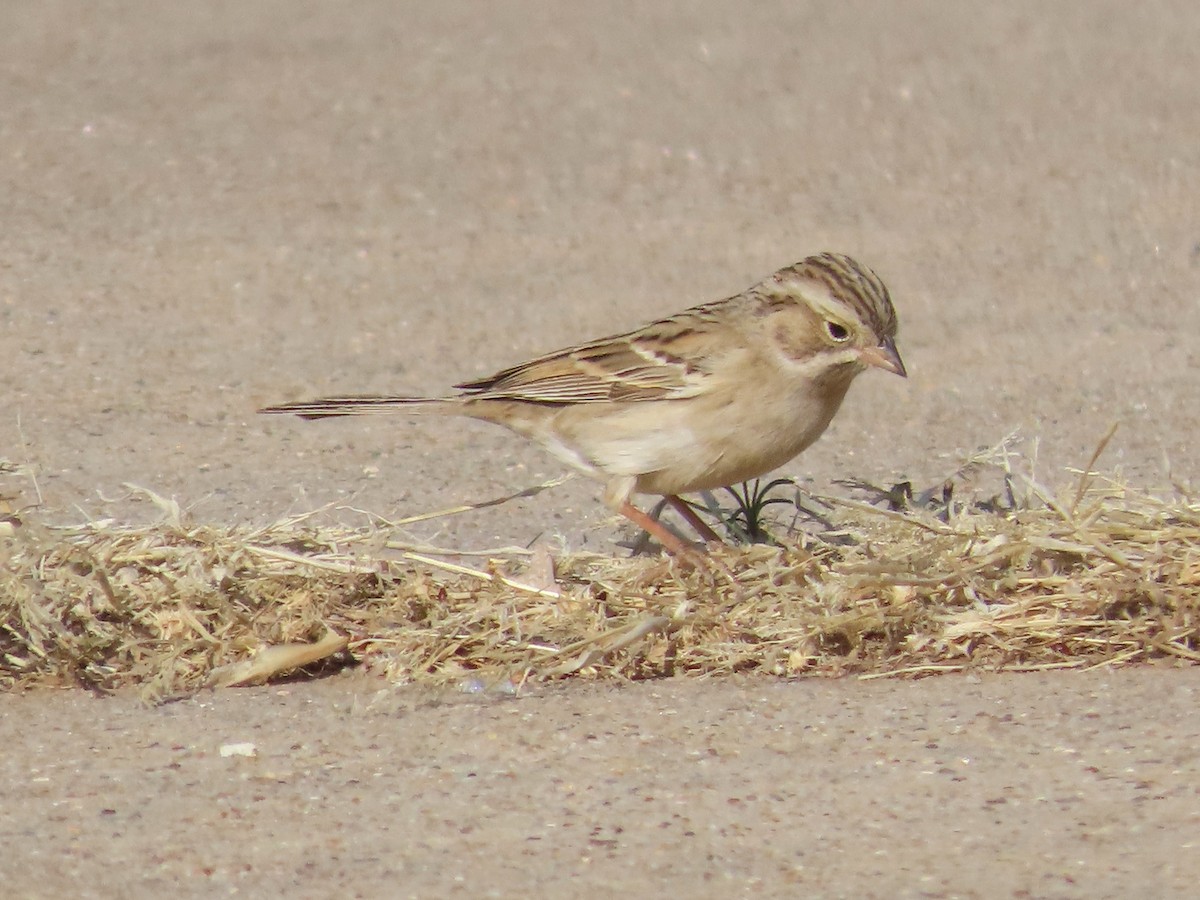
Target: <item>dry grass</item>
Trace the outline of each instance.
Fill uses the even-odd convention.
[[[834,500],[826,507],[833,529],[791,536],[782,547],[759,545],[720,550],[716,565],[695,569],[660,558],[616,558],[582,554],[559,557],[551,580],[547,562],[510,550],[458,568],[397,541],[394,527],[326,528],[299,517],[260,529],[196,523],[162,499],[163,521],[148,528],[93,522],[65,529],[0,512],[0,687],[74,682],[102,690],[137,684],[149,698],[171,697],[204,686],[262,680],[322,657],[351,657],[397,681],[449,681],[478,688],[518,686],[529,679],[654,677],[668,674],[719,675],[726,673],[912,675],[969,668],[1045,669],[1120,664],[1160,657],[1200,661],[1200,505],[1185,495],[1160,500],[1088,472],[1059,497],[1015,473],[1003,458],[961,469],[953,480],[913,499],[902,491],[866,491],[869,501]],[[980,470],[996,475],[997,496],[979,501]],[[974,483],[972,503],[953,499]]]

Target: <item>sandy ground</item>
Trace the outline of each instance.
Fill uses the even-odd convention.
[[[0,765],[6,896],[505,897],[728,896],[961,897],[1193,897],[1200,870],[1200,669],[934,678],[914,683],[668,681],[620,687],[570,686],[536,690],[515,700],[391,689],[348,675],[323,683],[234,691],[148,711],[121,700],[96,700],[79,692],[9,697],[5,702],[6,731]],[[221,755],[249,743],[256,756]]]
[[[10,4],[0,38],[0,456],[37,470],[16,486],[51,519],[153,517],[125,483],[176,497],[203,520],[264,521],[330,504],[329,518],[408,514],[512,492],[562,473],[556,463],[496,428],[461,422],[383,420],[311,424],[255,417],[257,405],[330,392],[431,392],[537,353],[735,292],[778,267],[825,248],[861,257],[888,281],[899,311],[909,380],[865,375],[825,438],[787,470],[824,489],[836,477],[931,480],[1016,428],[1037,442],[1042,480],[1060,485],[1114,421],[1122,424],[1104,462],[1144,488],[1196,482],[1200,468],[1200,303],[1200,11],[1193,2],[831,3],[486,4],[69,3]],[[1195,671],[1163,670],[896,683],[680,684],[541,690],[521,699],[472,701],[386,692],[356,678],[213,696],[159,710],[74,694],[0,697],[4,776],[0,876],[24,896],[278,895],[609,895],[626,888],[817,896],[1185,896],[1197,877]],[[611,548],[618,535],[590,483],[578,479],[531,499],[433,525],[415,536],[454,547],[523,544],[547,534],[569,547]],[[254,740],[259,759],[220,758],[220,744]]]

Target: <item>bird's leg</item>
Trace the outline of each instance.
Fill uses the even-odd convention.
[[[721,544],[725,542],[708,524],[704,522],[690,505],[677,495],[667,495],[665,499],[685,520],[696,532],[705,543],[714,543]]]
[[[633,505],[626,499],[618,508],[618,512],[657,539],[660,543],[671,555],[679,557],[695,557],[695,550],[680,539],[661,523]]]

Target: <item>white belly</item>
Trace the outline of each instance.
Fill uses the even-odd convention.
[[[797,393],[786,402],[763,404],[744,402],[719,403],[719,398],[706,397],[613,405],[601,415],[583,407],[565,407],[554,419],[557,447],[546,445],[556,456],[595,477],[632,478],[638,493],[676,494],[731,485],[768,473],[796,456],[820,437],[840,405],[844,390],[819,402],[810,391]]]

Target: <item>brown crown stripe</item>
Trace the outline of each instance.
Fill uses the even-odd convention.
[[[795,267],[798,272],[824,283],[830,291],[853,307],[856,313],[880,335],[894,336],[897,325],[895,311],[886,287],[874,272],[851,258],[840,254],[825,253],[809,257]]]

